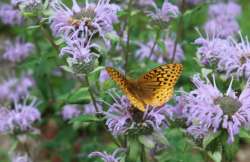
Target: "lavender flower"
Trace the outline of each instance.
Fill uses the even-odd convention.
[[[231,38],[232,39],[224,39],[213,37],[212,39],[208,38],[202,38],[204,37],[199,38],[194,42],[199,45],[201,45],[200,46],[197,51],[197,56],[201,63],[206,64],[204,65],[213,64],[217,66],[217,70],[221,72],[225,72],[227,77],[231,75],[235,75],[238,77],[236,78],[243,77],[248,78],[250,75],[250,62],[249,58],[250,48],[249,42],[247,37],[244,38],[240,32],[240,35],[241,41],[239,42]]]
[[[62,112],[61,113],[64,120],[68,120],[73,118],[79,116],[82,112],[78,106],[76,105],[65,105],[63,108]]]
[[[166,122],[164,114],[164,110],[163,108],[159,109],[152,109],[148,108],[146,112],[143,113],[134,108],[133,108],[126,96],[119,97],[119,96],[113,97],[115,96],[111,95],[113,98],[115,102],[110,106],[109,110],[105,114],[107,118],[106,124],[109,130],[112,134],[116,136],[119,135],[126,133],[140,133],[151,132],[152,130],[159,131],[161,127],[166,125],[167,122]]]
[[[241,12],[241,8],[240,5],[234,2],[231,1],[226,4],[227,3],[222,3],[222,2],[214,4],[209,6],[209,10],[208,12],[210,13],[208,13],[211,18],[213,18],[223,16],[227,16],[233,18],[234,18],[240,15],[242,11]]]
[[[9,61],[14,62],[14,63],[19,62],[23,60],[29,56],[34,50],[34,45],[31,43],[26,43],[24,42],[19,38],[18,37],[15,41],[15,42],[6,41],[5,43],[5,47],[4,51],[3,58]]]
[[[152,52],[153,45],[154,47],[154,43],[151,39],[147,44],[139,43],[138,44],[140,48],[136,51],[136,56],[141,60],[148,58],[159,63],[166,63],[167,60],[171,60],[173,56],[174,52],[174,48],[175,44],[173,40],[169,38],[165,38],[164,42],[166,50],[167,51],[162,50],[157,44]],[[184,59],[184,53],[180,45],[178,44],[177,44],[175,52],[175,61],[178,62],[182,62]]]
[[[32,162],[32,159],[26,154],[16,153],[11,156],[11,161],[14,162]]]
[[[34,83],[33,79],[29,76],[23,76],[20,78],[12,77],[5,80],[0,84],[0,101],[11,100],[13,100],[25,97],[26,96],[29,94],[29,90],[34,84]]]
[[[8,4],[4,4],[0,5],[0,18],[3,23],[7,25],[20,25],[22,24],[24,19],[23,18],[20,11],[13,6]]]
[[[151,16],[153,20],[155,20],[164,22],[168,22],[173,18],[177,18],[180,13],[180,12],[177,6],[174,5],[168,2],[168,0],[165,0],[163,4],[161,9],[159,9],[155,3],[153,5],[155,9],[155,12],[151,12],[150,11],[149,16]]]
[[[195,44],[199,45],[200,46],[197,51],[197,56],[202,64],[207,65],[207,64],[216,62],[221,56],[230,55],[230,54],[235,52],[234,47],[233,47],[228,39],[222,39],[215,36],[214,36],[210,38],[207,33],[207,38],[201,37],[195,40]]]
[[[248,81],[245,88],[239,97],[235,95],[237,94],[232,90],[232,80],[226,93],[224,94],[217,88],[215,83],[215,79],[213,76],[213,86],[209,81],[207,77],[207,82],[202,81],[198,75],[193,76],[193,82],[197,88],[189,93],[184,95],[185,101],[186,101],[185,108],[185,112],[187,120],[187,124],[190,124],[190,126],[195,126],[194,128],[198,128],[202,130],[207,130],[205,129],[211,130],[215,132],[222,129],[227,131],[229,136],[227,141],[230,143],[234,141],[234,136],[238,134],[240,128],[244,127],[249,124],[250,114],[250,97],[250,82]],[[192,127],[190,128],[192,131]]]
[[[237,20],[236,22],[236,17],[240,15],[241,13],[241,7],[237,4],[233,2],[230,2],[226,4],[224,3],[220,3],[214,4],[209,7],[209,14],[210,20],[205,24],[204,28],[206,32],[210,35],[214,35],[215,34],[223,38],[234,35],[238,30],[239,32],[239,26]]]
[[[237,23],[236,19],[226,16],[219,16],[219,17],[212,19],[208,20],[204,26],[205,31],[210,35],[216,34],[217,35],[223,38],[225,38],[229,36],[231,36],[238,32],[240,29],[238,22]]]
[[[249,78],[250,74],[250,59],[249,55],[250,51],[250,45],[247,37],[244,39],[240,32],[240,36],[241,40],[240,42],[237,42],[233,39],[231,39],[232,45],[234,47],[233,54],[232,52],[228,54],[221,54],[218,65],[218,69],[225,71],[227,76],[235,74],[238,78],[241,77]]]
[[[99,157],[105,162],[119,162],[121,159],[121,157],[117,157],[117,155],[123,152],[125,152],[125,149],[121,148],[119,148],[115,150],[111,155],[106,152],[93,152],[89,154],[89,157]]]
[[[60,55],[62,56],[67,55],[69,56],[67,60],[69,65],[69,66],[73,68],[73,71],[77,73],[82,72],[86,73],[92,70],[93,66],[98,55],[91,50],[94,48],[98,48],[98,45],[94,43],[91,43],[91,41],[92,35],[89,39],[88,34],[85,33],[83,37],[84,38],[74,38],[73,40],[69,39],[66,40],[67,46],[61,49],[61,51]]]
[[[36,101],[34,98],[28,105],[27,99],[22,103],[18,103],[18,101],[15,101],[14,107],[13,109],[1,108],[0,109],[0,122],[1,120],[0,127],[0,133],[12,133],[18,131],[23,131],[21,132],[28,131],[29,131],[33,129],[32,125],[35,121],[40,120],[41,116],[40,112],[39,111],[36,107]]]
[[[51,28],[56,36],[63,35],[67,38],[73,36],[77,36],[83,31],[87,29],[90,32],[97,32],[103,37],[107,32],[111,32],[113,29],[112,25],[116,22],[118,21],[117,15],[116,14],[119,9],[119,7],[118,6],[113,4],[109,4],[109,0],[99,0],[97,4],[89,4],[86,0],[86,3],[84,7],[78,5],[78,4],[76,0],[72,0],[73,4],[72,9],[69,8],[64,4],[60,1],[54,3],[53,8],[54,12],[52,16],[51,17],[52,22],[51,24]]]

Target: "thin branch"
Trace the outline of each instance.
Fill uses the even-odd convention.
[[[152,56],[155,48],[157,44],[157,42],[160,36],[160,30],[157,30],[156,36],[152,47],[150,51],[149,58],[148,57],[149,61]]]
[[[91,88],[90,85],[88,77],[88,75],[85,75],[85,80],[88,87],[88,91],[91,97],[92,102],[96,111],[97,114],[99,112],[96,100],[93,93]]]
[[[53,39],[53,38],[45,28],[43,24],[41,22],[40,24],[40,28],[42,32],[47,40],[57,52],[58,54],[60,52],[58,44],[57,46],[56,44]]]
[[[173,55],[171,59],[171,63],[174,63],[176,55],[178,41],[179,41],[182,35],[183,29],[182,31],[183,25],[183,15],[185,11],[185,7],[186,3],[185,0],[182,0],[181,9],[181,14],[178,24],[178,28],[177,35],[175,40],[174,45]]]
[[[130,52],[130,35],[131,29],[129,25],[130,25],[130,15],[131,9],[130,9],[132,4],[132,0],[129,0],[128,9],[128,13],[129,11],[128,17],[126,23],[127,29],[128,27],[127,33],[126,48],[124,51],[125,51],[125,57],[124,55],[125,59],[125,66],[124,64],[125,68],[125,74],[127,73],[128,69],[129,54]]]

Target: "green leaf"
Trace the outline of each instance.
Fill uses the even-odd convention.
[[[72,73],[73,75],[74,72],[72,68],[68,66],[64,65],[60,67],[67,72]]]
[[[28,26],[28,29],[36,29],[40,28],[40,25],[31,25],[33,26]]]
[[[207,146],[218,137],[220,136],[221,132],[219,131],[215,133],[211,133],[204,138],[202,144],[202,146],[205,150]]]
[[[214,162],[221,162],[222,160],[222,153],[219,151],[213,153],[212,152],[208,152],[209,157],[212,159],[213,159]]]
[[[241,129],[239,133],[239,137],[247,140],[250,140],[250,135],[248,131],[244,129]]]
[[[94,69],[91,73],[91,74],[94,73],[98,72],[106,68],[103,66],[98,66],[98,67]]]
[[[114,33],[107,33],[105,36],[105,37],[113,42],[119,42],[120,39],[118,35]]]
[[[210,69],[202,68],[201,71],[203,77],[209,76],[207,75],[211,73],[214,72]]]
[[[90,101],[91,99],[88,89],[88,87],[84,87],[82,88],[81,88],[77,90],[75,90],[71,92],[60,96],[59,99],[60,101],[61,99],[64,103],[71,104],[75,104],[86,103]]]
[[[102,121],[103,119],[104,118],[99,118],[94,115],[83,115],[76,117],[70,120],[71,125],[73,123],[78,123],[93,122]]]
[[[73,103],[78,103],[84,101],[89,101],[91,99],[90,95],[88,91],[88,87],[84,87],[82,88],[81,88],[75,92],[73,94],[69,96],[68,101],[68,102]]]
[[[159,132],[155,132],[152,134],[155,140],[162,144],[169,145],[169,141],[168,140],[164,135],[163,133]]]
[[[140,137],[139,135],[139,140],[141,144],[142,144],[150,149],[153,149],[155,147],[155,143],[152,137],[153,136],[145,135],[141,135]]]

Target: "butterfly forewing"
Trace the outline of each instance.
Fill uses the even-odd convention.
[[[155,68],[151,70],[147,73],[139,78],[137,81],[137,83],[141,90],[139,95],[142,97],[143,101],[147,104],[155,107],[160,106],[165,103],[172,97],[174,89],[174,86],[179,78],[183,68],[181,64],[166,64]]]
[[[139,99],[135,94],[133,90],[130,89],[132,88],[134,83],[133,82],[126,79],[124,75],[123,75],[118,71],[115,69],[111,67],[107,67],[106,69],[111,78],[116,82],[126,96],[127,96],[131,103],[133,105],[137,108],[142,111],[145,111],[145,105],[142,100]]]

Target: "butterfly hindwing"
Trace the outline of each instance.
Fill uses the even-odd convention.
[[[120,72],[115,69],[111,67],[106,67],[106,69],[111,78],[112,78],[121,89],[126,96],[127,96],[131,103],[133,105],[137,108],[142,111],[145,111],[145,104],[135,95],[131,89],[133,83],[125,78],[125,76],[120,73]]]
[[[155,68],[151,70],[137,80],[137,83],[141,90],[140,95],[146,104],[150,105],[155,106],[155,107],[160,106],[165,103],[172,97],[174,89],[174,86],[179,78],[183,68],[181,64],[166,64]]]

